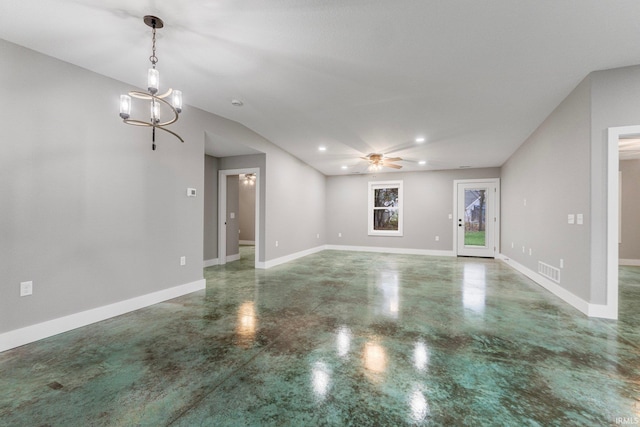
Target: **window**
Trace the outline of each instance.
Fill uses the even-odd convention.
[[[402,181],[387,181],[383,182],[369,182],[368,215],[368,234],[376,236],[403,236],[403,209],[402,205],[403,201]]]

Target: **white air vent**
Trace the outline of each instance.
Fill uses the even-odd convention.
[[[560,269],[539,261],[538,272],[545,277],[557,283],[560,283]]]

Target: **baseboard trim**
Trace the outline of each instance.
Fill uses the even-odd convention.
[[[217,258],[213,259],[203,261],[203,267],[205,268],[213,266],[219,265],[219,259]]]
[[[317,247],[301,251],[288,255],[264,262],[256,262],[256,268],[261,269],[268,269],[303,257],[320,252],[326,249],[326,246],[322,245]]]
[[[88,325],[124,314],[206,288],[206,279],[201,279],[196,281],[111,304],[51,320],[0,334],[0,352],[4,351]]]
[[[640,266],[640,259],[619,259],[619,265],[624,266]]]
[[[240,255],[239,253],[237,254],[226,256],[226,262],[231,262],[235,261],[240,260]]]
[[[536,283],[570,305],[589,317],[595,317],[609,319],[617,319],[618,315],[617,310],[617,306],[612,306],[604,304],[597,304],[589,303],[555,283],[536,272],[509,258],[504,255],[500,254],[497,258],[521,273],[528,277]]]
[[[239,240],[239,244],[242,245],[255,245],[255,241],[253,240]]]
[[[366,252],[387,253],[411,255],[441,256],[454,257],[455,255],[454,250],[435,250],[419,249],[397,248],[362,246],[336,245],[326,245],[324,249],[330,250],[351,251]]]

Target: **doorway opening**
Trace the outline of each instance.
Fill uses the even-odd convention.
[[[260,209],[260,168],[246,168],[244,169],[220,170],[219,172],[218,187],[218,254],[219,264],[226,264],[227,262],[236,260],[240,258],[242,252],[239,247],[236,254],[227,255],[229,247],[237,247],[241,241],[238,231],[241,230],[238,225],[240,219],[237,207],[239,206],[239,191],[238,187],[245,184],[239,182],[239,175],[249,175],[253,176],[251,185],[255,188],[254,192],[253,233],[254,260],[253,264],[255,268],[259,268],[260,250],[260,231],[259,227]],[[235,207],[232,212],[228,208],[228,199],[230,187],[237,194],[233,194],[235,201]],[[235,178],[235,185],[229,185]],[[246,251],[248,254],[252,251]]]
[[[636,135],[640,135],[640,126],[627,126],[623,127],[608,128],[607,163],[607,291],[606,312],[607,318],[618,319],[619,283],[619,266],[620,220],[620,204],[621,200],[620,189],[620,176],[619,172],[620,168],[620,139]]]
[[[458,256],[488,257],[493,258],[499,253],[499,203],[499,177],[491,179],[480,179],[454,180],[454,207],[453,211],[455,216],[454,225],[454,253]]]

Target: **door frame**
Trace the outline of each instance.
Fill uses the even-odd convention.
[[[624,126],[607,128],[607,246],[606,254],[607,258],[606,289],[606,303],[598,316],[613,319],[618,319],[619,291],[619,219],[620,209],[619,204],[620,200],[619,187],[619,138],[626,135],[640,135],[640,126]]]
[[[253,173],[256,177],[255,186],[255,254],[254,267],[259,269],[260,249],[260,187],[261,183],[260,168],[243,168],[239,169],[218,170],[218,263],[221,265],[226,264],[226,252],[227,234],[226,230],[227,202],[227,177],[236,175]]]
[[[477,179],[461,179],[453,181],[453,212],[452,216],[453,238],[453,252],[454,256],[458,256],[458,230],[459,230],[457,218],[458,212],[458,184],[486,184],[488,183],[494,186],[495,190],[494,195],[494,217],[493,236],[494,248],[492,258],[496,258],[500,252],[500,205],[500,178],[481,178]]]

